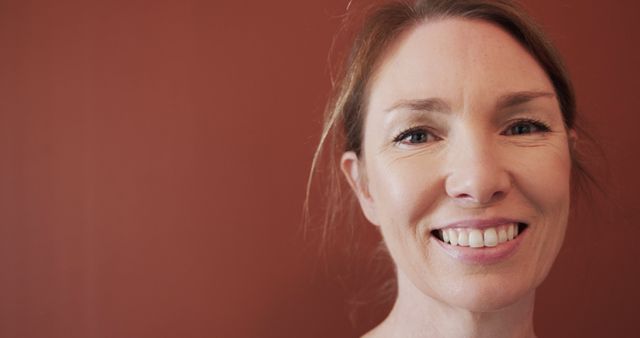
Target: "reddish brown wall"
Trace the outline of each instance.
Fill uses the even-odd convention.
[[[326,59],[330,41],[348,1],[253,1],[250,7],[243,1],[44,1],[0,0],[0,337],[351,337],[367,329],[367,323],[352,328],[344,312],[342,283],[317,272],[315,258],[299,233],[300,210],[311,155],[320,130],[321,111],[329,88]],[[633,1],[531,1],[526,2],[565,56],[576,85],[581,113],[587,116],[608,156],[611,178],[604,184],[611,189],[607,198],[596,198],[594,213],[582,213],[571,226],[565,249],[546,284],[541,288],[535,321],[542,337],[573,337],[632,336],[635,331],[636,303],[640,301],[638,201],[638,168],[640,85],[639,5]]]

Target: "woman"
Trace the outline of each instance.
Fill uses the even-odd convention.
[[[355,195],[366,218],[379,229],[396,268],[397,295],[393,308],[386,319],[365,337],[534,337],[533,316],[535,290],[546,276],[562,244],[569,212],[571,187],[584,173],[580,164],[572,154],[576,137],[574,96],[570,82],[554,49],[520,8],[509,1],[436,0],[418,1],[414,4],[394,3],[380,7],[369,17],[355,43],[332,102],[314,165],[324,145],[340,143],[326,141],[343,139],[344,149],[338,164]]]

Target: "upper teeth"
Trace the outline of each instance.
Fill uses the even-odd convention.
[[[487,228],[483,230],[477,229],[462,228],[444,229],[439,230],[441,237],[445,243],[450,243],[451,245],[468,246],[473,248],[492,247],[504,242],[512,240],[518,236],[518,227],[516,223],[512,223],[495,227]]]

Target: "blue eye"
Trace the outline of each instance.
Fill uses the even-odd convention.
[[[426,143],[435,140],[436,138],[434,135],[423,128],[419,127],[414,127],[416,128],[411,128],[402,132],[396,137],[394,139],[395,143],[409,144],[409,145],[413,144],[417,144]]]
[[[537,133],[541,133],[550,131],[550,128],[545,124],[539,121],[531,120],[522,120],[516,122],[510,126],[508,128],[503,134],[511,136],[512,135],[518,136],[516,135],[524,135]]]

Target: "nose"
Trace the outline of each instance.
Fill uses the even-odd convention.
[[[512,179],[505,165],[503,156],[500,152],[500,145],[478,137],[466,137],[451,146],[447,155],[445,189],[448,196],[460,204],[467,206],[484,206],[496,203],[505,198],[511,189]]]

